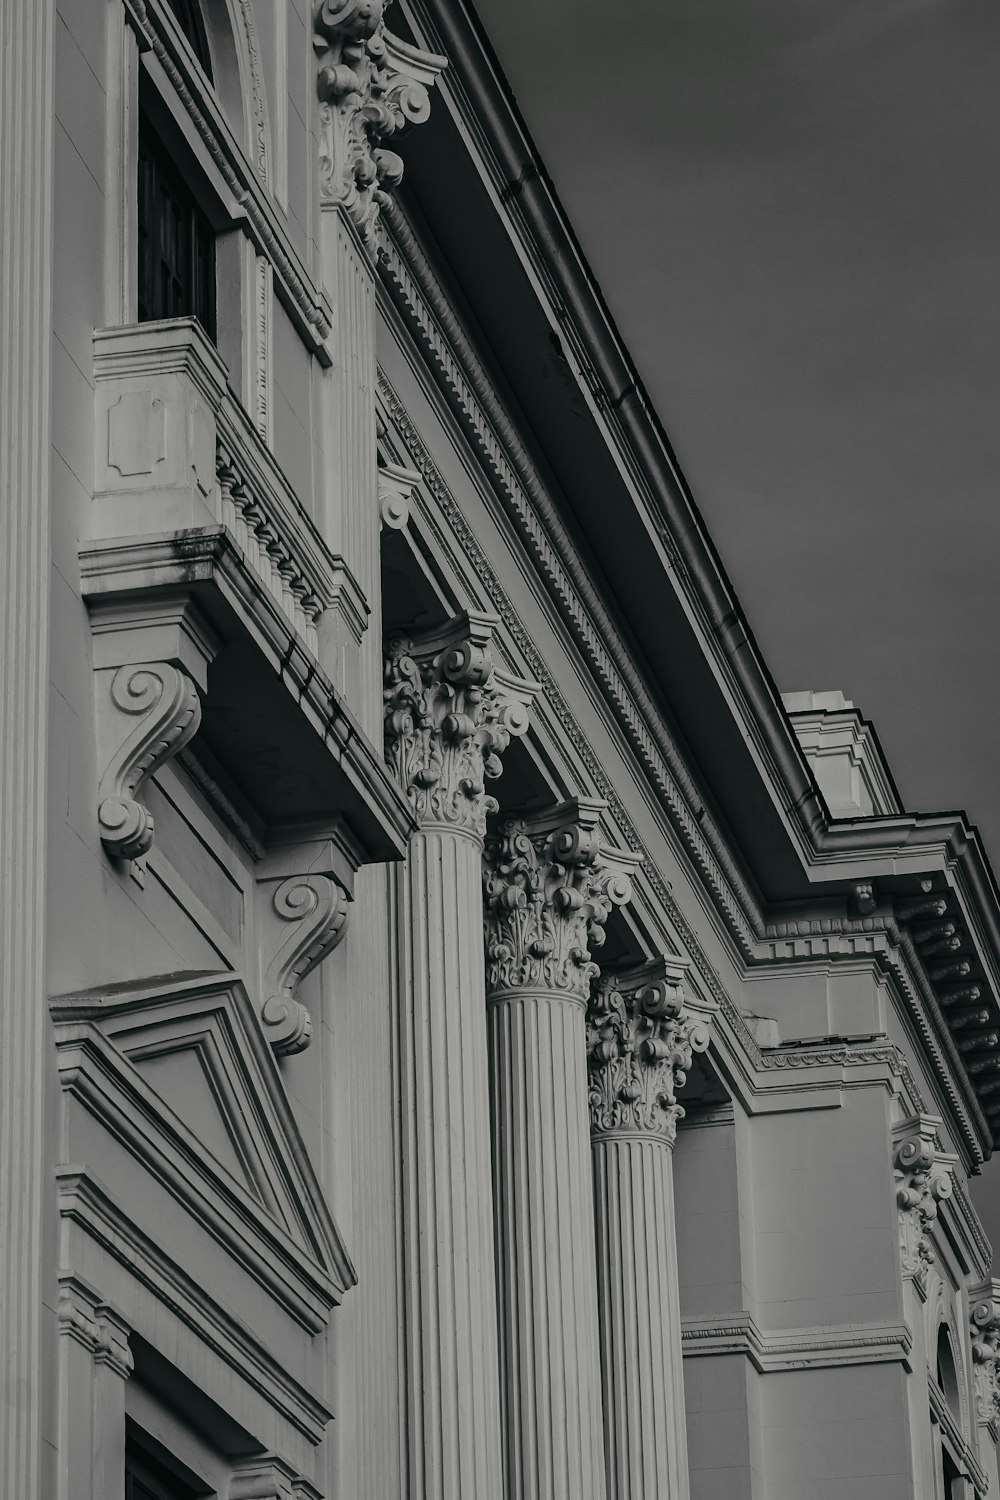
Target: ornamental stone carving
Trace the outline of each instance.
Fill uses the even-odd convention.
[[[953,1187],[950,1171],[954,1158],[937,1148],[936,1132],[941,1120],[932,1115],[917,1115],[901,1122],[893,1131],[894,1142],[893,1159],[899,1227],[900,1256],[904,1277],[911,1278],[922,1293],[926,1288],[928,1267],[934,1258],[928,1232],[938,1213],[939,1205],[951,1196]]]
[[[599,824],[605,802],[581,798],[562,805],[546,815],[505,818],[487,840],[484,865],[484,909],[488,992],[529,989],[560,993],[583,1004],[589,998],[591,983],[600,970],[591,953],[604,943],[604,926],[613,906],[628,902],[632,889],[627,867],[636,863],[635,856],[611,854],[603,849]]]
[[[684,1013],[683,962],[664,957],[628,974],[603,976],[595,986],[587,1011],[588,1095],[592,1136],[637,1135],[673,1146],[678,1121],[685,1113],[676,1096],[685,1083],[695,1053],[706,1051],[711,1036],[703,1018]]]
[[[261,935],[262,976],[260,1017],[265,1035],[277,1055],[292,1055],[305,1049],[311,1040],[312,1022],[308,1009],[296,994],[299,985],[333,950],[345,935],[349,912],[349,896],[333,871],[337,861],[328,843],[322,841],[313,846],[301,846],[272,855],[260,867],[256,883],[262,898],[257,917]]]
[[[486,792],[486,783],[502,775],[501,757],[511,738],[526,733],[534,685],[496,671],[492,649],[496,617],[467,612],[439,631],[416,638],[395,638],[388,645],[385,669],[384,704],[386,757],[422,826],[444,826],[480,840],[484,837],[487,813],[497,810],[496,800]]]
[[[95,1364],[105,1366],[124,1379],[128,1379],[133,1369],[133,1360],[128,1342],[130,1330],[120,1314],[97,1294],[87,1282],[71,1272],[64,1272],[59,1279],[60,1288],[57,1309],[57,1320],[60,1335],[73,1339],[91,1354]]]
[[[446,59],[407,44],[386,31],[383,16],[391,0],[313,0],[313,42],[319,64],[321,190],[324,202],[344,207],[365,245],[374,246],[380,208],[389,205],[389,190],[400,182],[404,166],[399,156],[382,145],[408,125],[423,123],[430,114],[429,88],[446,65]]]
[[[105,747],[114,746],[105,766],[98,792],[98,821],[101,840],[110,856],[133,861],[146,853],[153,842],[154,818],[138,799],[141,787],[159,767],[181,750],[196,733],[200,723],[201,703],[195,683],[183,669],[163,660],[123,666],[111,674],[98,701],[99,726]]]
[[[970,1323],[974,1381],[978,1421],[984,1424],[996,1424],[1000,1419],[1000,1370],[997,1365],[1000,1358],[1000,1281],[992,1279],[970,1293]]]

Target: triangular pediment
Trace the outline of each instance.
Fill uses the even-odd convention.
[[[239,976],[232,973],[193,977],[171,975],[141,986],[58,997],[51,1004],[64,1086],[80,1097],[88,1109],[114,1123],[115,1134],[144,1159],[156,1158],[156,1176],[207,1223],[215,1215],[246,1223],[257,1232],[255,1254],[295,1260],[323,1302],[323,1286],[329,1286],[331,1305],[356,1278],[294,1118],[272,1050],[261,1034],[254,1007]]]

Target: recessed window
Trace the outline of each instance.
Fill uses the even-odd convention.
[[[207,33],[200,7],[196,0],[167,0],[172,12],[209,80],[212,80],[212,73]]]
[[[197,317],[211,338],[215,339],[215,239],[212,226],[146,120],[140,124],[138,162],[138,318],[143,321],[190,316]]]
[[[127,1441],[125,1453],[125,1500],[195,1500],[205,1491],[193,1488],[152,1454],[133,1441]]]

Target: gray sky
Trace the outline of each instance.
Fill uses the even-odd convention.
[[[597,0],[478,0],[478,8],[566,208],[660,414],[780,689],[841,689],[875,722],[907,807],[917,810],[967,809],[1000,867],[1000,786],[995,775],[1000,657],[998,631],[1000,312],[996,289],[1000,215],[1000,9],[992,0],[643,0],[619,8]]]
[[[780,690],[841,688],[875,724],[906,807],[927,812],[963,808],[979,827],[1000,876],[1000,784],[997,777],[1000,611],[997,588],[1000,358],[1000,8],[994,0],[633,0],[477,0],[477,5],[556,187],[652,397]],[[992,1160],[974,1196],[992,1241],[1000,1245],[1000,1155]]]

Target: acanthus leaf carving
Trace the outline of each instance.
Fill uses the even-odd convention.
[[[498,807],[485,785],[502,774],[502,756],[511,738],[526,733],[535,685],[496,671],[492,650],[495,617],[469,612],[453,620],[446,629],[417,638],[399,637],[388,643],[385,668],[384,705],[386,757],[421,826],[444,826],[483,839],[487,813]]]
[[[1000,1281],[993,1279],[970,1292],[969,1301],[971,1341],[974,1385],[979,1423],[997,1425],[1000,1421]]]
[[[588,1096],[592,1137],[626,1133],[674,1145],[678,1121],[685,1115],[676,1095],[684,1085],[695,1053],[707,1051],[711,1035],[703,1017],[685,1011],[684,962],[664,956],[627,974],[606,974],[596,983],[587,1010]]]
[[[105,750],[114,744],[100,781],[98,796],[98,820],[101,839],[108,853],[118,859],[138,859],[150,849],[154,833],[154,818],[138,799],[142,786],[156,770],[185,747],[199,729],[202,704],[195,683],[184,669],[165,660],[123,665],[112,673],[98,673],[98,723]]]
[[[900,1256],[904,1277],[912,1279],[919,1292],[924,1296],[933,1255],[929,1231],[938,1214],[940,1204],[952,1196],[953,1188],[951,1169],[955,1159],[937,1146],[937,1130],[941,1123],[938,1117],[924,1114],[910,1117],[898,1124],[893,1131],[893,1161],[898,1215]]]
[[[323,201],[343,207],[367,247],[375,246],[379,211],[389,203],[389,192],[402,178],[403,164],[399,156],[383,144],[407,126],[424,122],[430,114],[429,88],[446,65],[446,59],[403,42],[386,29],[383,16],[391,0],[313,0],[313,42],[318,60],[318,91],[320,102],[320,172]]]
[[[298,985],[328,956],[344,937],[348,919],[350,897],[322,845],[319,859],[300,852],[301,871],[288,872],[297,861],[293,852],[265,862],[264,873],[258,873],[257,886],[263,897],[258,917],[262,935],[262,975],[260,1017],[265,1036],[277,1055],[291,1055],[306,1049],[312,1037],[312,1021],[308,1008],[297,996]]]
[[[628,868],[637,862],[633,855],[615,855],[603,848],[600,827],[603,800],[579,798],[541,816],[505,817],[486,841],[484,868],[484,911],[488,993],[521,989],[559,992],[584,1004],[600,968],[591,955],[604,943],[604,928],[612,907],[625,904],[632,896]]]

